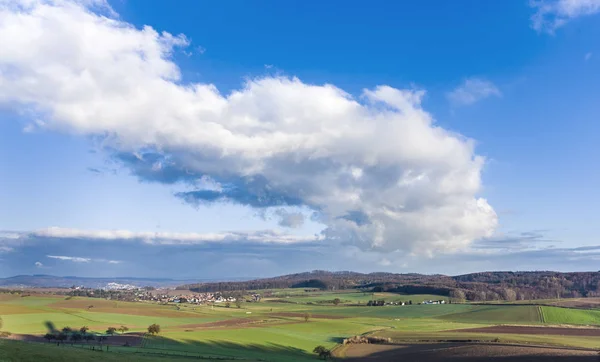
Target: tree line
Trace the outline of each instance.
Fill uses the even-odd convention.
[[[586,297],[600,297],[600,272],[582,272],[564,273],[548,271],[518,272],[489,272],[475,273],[456,276],[409,274],[379,273],[366,274],[351,272],[338,272],[315,271],[270,278],[238,282],[204,283],[181,286],[180,289],[189,289],[196,292],[227,292],[243,290],[264,290],[296,287],[323,290],[354,289],[378,292],[392,292],[410,294],[431,294],[447,296],[457,300],[484,301],[504,300],[511,301],[541,299]]]

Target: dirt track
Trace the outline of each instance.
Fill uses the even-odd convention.
[[[357,344],[349,346],[344,353],[347,361],[365,362],[369,361],[374,362],[410,361],[429,362],[456,361],[479,362],[489,361],[510,362],[548,362],[552,361],[563,362],[597,362],[599,357],[596,351],[529,346],[522,346],[495,344],[473,344],[440,343],[436,344],[390,345]]]
[[[455,330],[453,332],[485,333],[495,333],[518,334],[549,335],[580,336],[600,337],[600,328],[577,328],[555,327],[540,327],[518,326],[493,326],[491,327],[474,328]]]
[[[234,318],[236,319],[231,319],[213,322],[192,324],[189,324],[177,326],[177,328],[213,328],[224,327],[243,326],[261,321],[257,319],[243,318]]]
[[[268,316],[275,317],[293,317],[302,318],[306,315],[304,313],[283,312],[279,313],[273,313]],[[343,319],[348,317],[342,316],[333,315],[317,314],[311,314],[310,318],[323,319]]]

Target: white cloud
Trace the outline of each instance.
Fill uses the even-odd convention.
[[[38,268],[43,268],[43,263],[42,263],[38,261],[37,261],[33,264]]]
[[[139,240],[149,244],[172,245],[200,244],[204,243],[245,241],[257,243],[278,243],[285,244],[316,241],[319,239],[314,236],[304,236],[285,234],[271,230],[260,231],[242,232],[200,233],[153,232],[137,232],[126,230],[83,230],[68,228],[52,227],[35,231],[27,234],[27,235],[39,237],[73,239],[114,240],[128,241],[126,240]]]
[[[460,85],[452,91],[447,94],[448,99],[455,105],[470,105],[489,97],[494,96],[499,97],[502,95],[499,89],[491,82],[487,80],[478,78],[468,78]]]
[[[47,255],[48,258],[61,260],[66,261],[71,261],[77,263],[88,263],[92,260],[90,258],[76,257],[67,256],[63,256]]]
[[[484,159],[475,155],[473,141],[436,126],[430,114],[421,108],[422,90],[401,90],[382,85],[365,91],[358,99],[331,84],[319,85],[306,84],[296,78],[268,77],[248,80],[241,89],[224,96],[211,84],[181,82],[179,69],[170,57],[175,47],[184,47],[189,43],[183,35],[176,36],[147,27],[136,29],[131,24],[97,15],[79,2],[22,0],[2,3],[0,17],[0,105],[36,110],[36,119],[43,119],[45,129],[81,134],[106,135],[105,144],[123,153],[138,154],[140,149],[154,149],[170,161],[156,170],[135,170],[139,176],[160,180],[159,176],[175,170],[185,170],[185,174],[204,175],[224,184],[232,180],[240,181],[225,200],[243,203],[267,204],[274,197],[276,207],[291,200],[319,212],[319,221],[327,226],[324,236],[357,245],[364,249],[395,250],[424,253],[452,250],[468,245],[472,240],[491,235],[497,224],[497,216],[486,200],[478,196]],[[496,88],[475,88],[475,95],[462,95],[467,99],[500,94]],[[207,201],[219,199],[217,194],[198,192],[185,199]],[[108,238],[115,232],[103,231],[96,234]],[[142,155],[133,161],[143,164],[145,160]],[[249,192],[254,199],[244,198]]]
[[[585,61],[589,61],[592,57],[593,54],[590,52],[589,52],[585,54],[584,59]]]
[[[118,260],[100,259],[96,259],[81,257],[63,256],[47,255],[45,256],[52,259],[56,259],[65,261],[69,261],[77,263],[85,263],[96,262],[112,264],[119,264],[123,262]],[[36,261],[36,267],[38,263]]]
[[[531,18],[531,24],[532,28],[539,32],[545,32],[552,33],[557,29],[573,19],[584,16],[592,15],[600,12],[600,0],[530,0],[530,5],[537,10]]]

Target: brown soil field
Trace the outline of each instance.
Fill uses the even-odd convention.
[[[370,361],[375,362],[410,361],[429,362],[456,361],[479,362],[489,361],[510,362],[548,362],[552,361],[561,362],[576,362],[599,361],[598,351],[560,348],[496,344],[470,344],[448,343],[439,343],[437,344],[390,345],[361,344],[349,345],[344,351],[346,361],[366,362]]]
[[[181,325],[177,326],[177,328],[210,328],[225,327],[240,326],[249,324],[254,323],[260,321],[259,319],[241,318],[237,318],[233,319],[219,321],[204,323],[191,324]]]
[[[291,317],[304,318],[304,313],[282,312],[278,313],[273,313],[269,314],[269,316],[274,317]],[[320,314],[311,314],[310,318],[325,319],[341,319],[348,318],[345,316],[330,315]]]
[[[492,326],[490,327],[474,328],[455,330],[453,332],[493,333],[522,334],[545,335],[581,336],[600,337],[600,328],[580,328],[558,327],[542,327],[520,326]]]
[[[224,329],[248,328],[255,327],[262,327],[266,325],[273,325],[292,324],[297,322],[283,322],[280,320],[269,320],[253,318],[238,318],[226,320],[213,322],[182,325],[177,326],[174,328],[181,329],[201,329],[205,328]]]
[[[565,307],[576,308],[589,309],[596,308],[600,308],[600,298],[579,298],[577,299],[566,299],[557,301],[550,303],[552,305]]]
[[[19,297],[20,296],[7,293],[0,293],[0,302],[5,301],[9,301],[14,299],[19,298]]]

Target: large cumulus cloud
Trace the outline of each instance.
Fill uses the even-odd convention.
[[[476,155],[472,140],[439,127],[421,105],[425,91],[378,86],[355,97],[330,84],[307,84],[294,77],[260,77],[246,81],[239,90],[224,95],[212,84],[184,83],[172,58],[173,52],[189,43],[185,36],[159,32],[148,26],[138,29],[123,21],[94,12],[104,2],[96,1],[0,1],[0,105],[25,109],[36,127],[102,137],[105,146],[114,151],[115,156],[142,179],[166,183],[184,182],[190,189],[177,195],[190,203],[234,202],[257,208],[290,206],[309,207],[326,227],[324,236],[367,249],[429,253],[463,247],[476,239],[492,235],[497,223],[496,214],[486,200],[478,196],[484,159]]]

